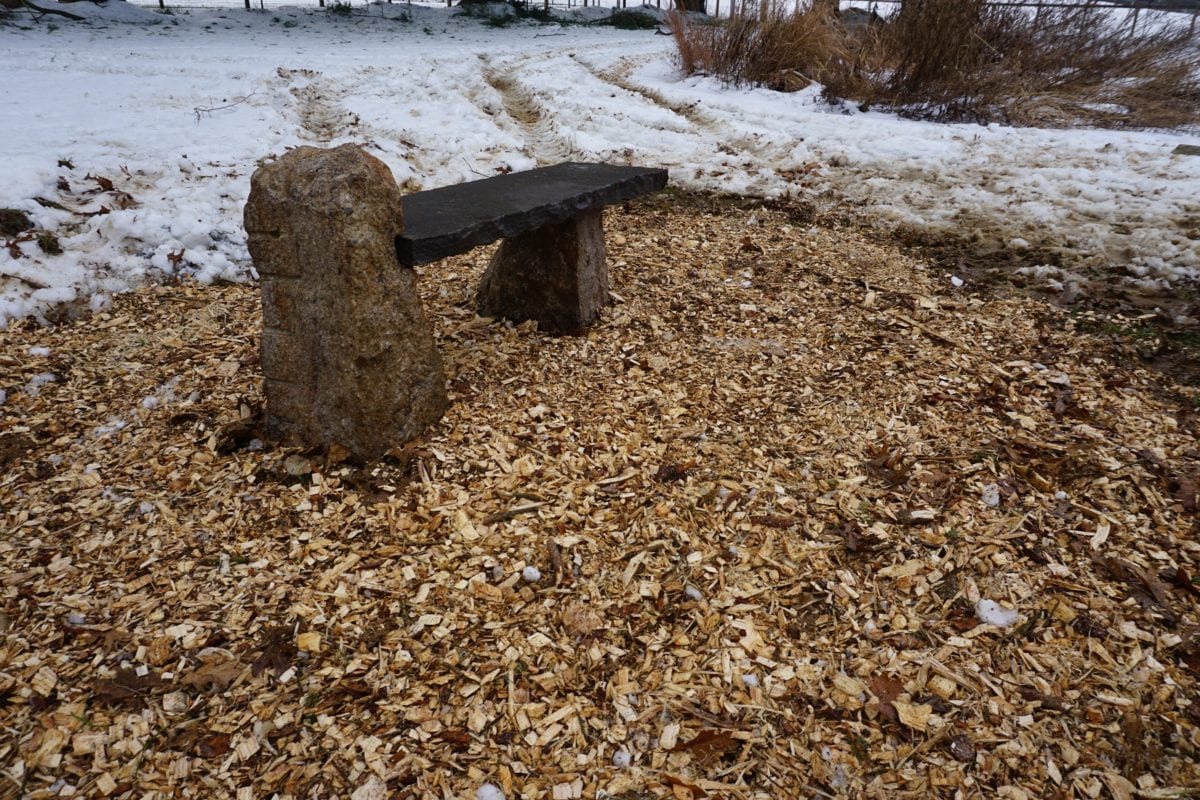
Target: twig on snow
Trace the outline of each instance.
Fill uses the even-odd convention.
[[[201,121],[203,114],[210,114],[217,111],[232,108],[245,102],[251,97],[258,93],[253,91],[235,102],[223,105],[211,107],[194,107],[194,111],[197,124]]]

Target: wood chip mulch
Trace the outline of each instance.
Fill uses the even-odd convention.
[[[470,300],[489,253],[485,250],[422,269],[422,285],[450,376],[453,407],[431,435],[365,468],[261,441],[255,286],[152,287],[118,298],[112,310],[51,329],[17,325],[0,335],[0,797],[215,798],[738,798],[1174,798],[1200,787],[1200,621],[1197,396],[1074,330],[1071,319],[1032,299],[978,296],[901,251],[844,228],[813,225],[799,209],[669,194],[606,215],[616,304],[587,335],[560,337],[475,317]]]

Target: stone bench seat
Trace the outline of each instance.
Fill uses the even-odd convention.
[[[268,435],[286,444],[343,449],[359,460],[371,460],[416,437],[442,416],[448,403],[440,357],[417,291],[413,265],[426,264],[503,238],[480,283],[476,302],[479,314],[519,321],[536,320],[543,331],[577,331],[593,323],[610,298],[601,214],[603,207],[661,189],[667,182],[666,170],[596,164],[567,163],[402,196],[388,167],[352,144],[330,149],[298,147],[254,172],[244,215],[250,253],[260,277],[263,305],[262,363]]]
[[[570,162],[533,170],[502,175],[407,195],[401,198],[405,230],[396,238],[397,254],[401,265],[414,266],[429,263],[497,241],[544,228],[663,188],[667,179],[667,170],[600,164]]]

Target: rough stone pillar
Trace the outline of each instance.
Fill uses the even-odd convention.
[[[515,321],[536,320],[542,330],[565,332],[580,330],[596,320],[602,307],[609,302],[609,287],[601,212],[596,210],[562,222],[504,240],[493,257],[482,279],[478,293],[477,304],[480,315],[501,317]]]
[[[398,264],[394,241],[402,226],[400,191],[386,165],[351,144],[332,149],[297,148],[254,172],[244,218],[250,252],[261,280],[264,325],[260,360],[265,378],[267,433],[287,444],[314,446],[342,445],[357,459],[370,460],[415,437],[440,418],[448,404],[443,373],[430,324],[421,307],[414,271]]]

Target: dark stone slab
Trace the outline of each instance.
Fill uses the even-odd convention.
[[[1173,153],[1179,155],[1200,156],[1200,146],[1184,144],[1179,144],[1173,151]]]
[[[511,237],[570,219],[600,208],[659,190],[667,184],[667,170],[583,163],[564,163],[549,167],[510,174],[412,194],[402,198],[404,230],[396,239],[397,256],[402,265],[411,266],[432,262],[504,238]]]

